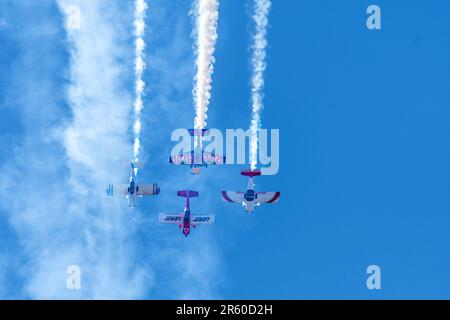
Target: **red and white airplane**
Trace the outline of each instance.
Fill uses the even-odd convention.
[[[209,135],[210,133],[209,129],[188,129],[189,134],[195,138],[196,144],[194,150],[190,151],[190,152],[171,155],[168,162],[178,165],[187,165],[192,168],[191,175],[199,175],[202,167],[206,168],[211,165],[222,164],[226,163],[226,157],[212,153],[207,152],[203,150],[202,145],[203,137]]]
[[[280,192],[255,192],[254,177],[261,175],[261,170],[242,170],[241,175],[250,177],[249,178],[246,192],[230,191],[222,191],[221,193],[223,201],[234,203],[239,203],[243,205],[246,212],[251,213],[254,211],[255,206],[258,206],[262,203],[274,203],[278,202],[280,196]]]
[[[185,208],[183,214],[168,214],[162,213],[159,215],[159,219],[160,223],[167,224],[176,224],[182,229],[182,233],[187,237],[190,233],[191,226],[195,228],[196,225],[205,224],[214,224],[215,220],[215,214],[191,214],[190,209],[190,198],[199,196],[199,193],[195,191],[184,190],[182,191],[178,191],[177,195],[186,198]]]

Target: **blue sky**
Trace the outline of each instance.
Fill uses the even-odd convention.
[[[244,189],[247,180],[239,175],[240,166],[207,168],[198,178],[188,174],[188,170],[167,164],[172,129],[192,126],[194,115],[192,92],[194,70],[191,6],[189,1],[148,0],[145,103],[142,134],[144,167],[138,179],[160,183],[162,190],[158,197],[142,200],[134,211],[127,208],[125,199],[106,199],[103,191],[107,184],[126,181],[132,141],[133,57],[133,0],[106,5],[106,1],[63,1],[59,4],[78,3],[85,11],[81,33],[68,35],[60,9],[54,0],[20,1],[0,0],[0,236],[0,298],[219,298],[242,299],[355,298],[360,299],[401,298],[449,298],[450,191],[450,129],[448,125],[450,98],[450,37],[447,2],[367,1],[273,1],[270,20],[263,128],[280,128],[280,174],[257,179],[257,188],[283,192],[279,204],[257,208],[253,216],[245,215],[241,207],[222,203],[219,190]],[[250,120],[249,49],[251,1],[221,1],[212,96],[208,117],[210,128],[247,128]],[[157,213],[182,211],[184,202],[176,197],[176,189],[198,188],[201,197],[192,201],[192,211],[216,213],[216,225],[195,229],[186,240],[176,227],[158,225]],[[67,291],[65,269],[70,264],[79,264],[82,271],[82,291]],[[366,6],[375,3],[382,9],[382,30],[370,32],[366,27]],[[366,288],[366,268],[373,263],[382,267],[382,290],[372,292]]]

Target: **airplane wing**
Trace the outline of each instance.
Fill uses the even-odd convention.
[[[233,203],[242,203],[245,201],[244,198],[244,192],[230,191],[222,191],[221,193],[223,201],[225,201]]]
[[[107,190],[106,191],[107,195],[111,197],[115,196],[116,195],[128,195],[128,185],[126,184],[119,184],[117,185],[109,185]]]
[[[210,224],[214,224],[215,222],[215,215],[213,214],[191,214],[191,224],[196,225],[204,224],[202,225]]]
[[[225,156],[218,155],[214,153],[204,152],[203,153],[203,161],[209,165],[218,164],[223,164],[227,161],[226,160]]]
[[[172,214],[160,213],[159,216],[159,222],[165,224],[176,224],[178,225],[182,223],[183,218],[183,214]]]
[[[169,162],[173,163],[177,165],[191,165],[195,164],[196,160],[194,151],[185,153],[173,155],[169,158]],[[198,157],[197,161],[201,164],[205,163],[209,165],[220,164],[224,164],[226,161],[226,156],[221,156],[216,154],[203,151],[201,157]]]
[[[159,194],[160,190],[160,189],[156,183],[154,184],[147,184],[139,185],[138,188],[136,195],[141,196],[151,195],[155,195]]]
[[[257,196],[255,200],[255,203],[275,203],[279,201],[280,193],[281,192],[257,192],[256,194]]]
[[[190,165],[194,163],[194,154],[193,152],[189,152],[187,153],[171,155],[169,162],[173,163],[177,165]]]

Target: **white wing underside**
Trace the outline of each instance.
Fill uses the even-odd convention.
[[[145,184],[141,185],[138,185],[138,191],[136,194],[139,196],[151,195],[155,195],[158,193],[157,186],[156,184]]]
[[[256,204],[265,203],[274,203],[278,202],[279,198],[279,192],[256,192],[257,196],[255,200],[254,200]]]
[[[191,214],[191,224],[196,225],[207,225],[214,224],[215,222],[215,215],[213,214]]]
[[[244,195],[244,193],[243,192],[231,191],[222,191],[222,199],[225,201],[235,203],[241,203],[245,202]]]
[[[256,205],[263,203],[274,203],[278,202],[280,194],[280,192],[257,192],[256,197],[253,201]],[[243,203],[247,202],[244,197],[245,194],[243,192],[231,191],[222,191],[222,199],[225,201],[233,203]]]
[[[118,185],[114,185],[114,195],[124,195],[124,196],[128,195],[128,184],[120,184]]]
[[[203,225],[214,224],[215,222],[215,215],[213,214],[191,214],[191,224],[194,225]],[[159,216],[159,222],[165,224],[174,224],[179,225],[183,223],[183,219],[184,215],[182,214],[173,214],[161,213]]]
[[[183,214],[173,214],[161,213],[159,216],[159,222],[165,224],[176,224],[178,225],[182,223],[183,219]]]
[[[141,185],[138,185],[138,190],[136,193],[137,196],[141,196],[154,195],[158,194],[158,186],[155,184],[145,184]],[[129,184],[119,184],[113,186],[113,190],[114,190],[113,194],[116,195],[122,195],[127,196],[129,192],[128,191]]]

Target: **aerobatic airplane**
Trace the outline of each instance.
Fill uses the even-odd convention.
[[[194,150],[186,153],[182,153],[175,155],[171,155],[168,162],[178,165],[186,165],[190,166],[193,170],[189,173],[197,176],[200,172],[202,167],[206,168],[210,165],[220,164],[224,164],[226,160],[224,156],[217,155],[214,153],[210,153],[203,150],[201,140],[202,142],[204,136],[209,134],[209,129],[203,129],[199,130],[197,129],[188,129],[190,135],[197,139]]]
[[[261,175],[261,171],[257,170],[242,170],[241,175],[250,177],[249,179],[246,192],[228,191],[222,191],[221,194],[223,200],[228,202],[241,204],[245,207],[245,211],[249,213],[253,212],[255,206],[258,206],[262,203],[274,203],[278,202],[280,196],[280,192],[255,192],[254,177]]]
[[[129,207],[135,207],[136,201],[136,197],[142,198],[144,196],[153,195],[157,195],[161,192],[158,184],[145,184],[139,185],[136,178],[137,172],[137,164],[133,160],[131,163],[131,167],[129,184],[115,185],[109,185],[106,191],[107,195],[111,197],[117,194],[126,196],[128,200]]]
[[[160,223],[167,224],[176,224],[182,229],[182,233],[187,237],[190,233],[191,226],[195,228],[198,224],[213,224],[215,221],[215,214],[191,214],[190,209],[190,198],[199,196],[199,193],[195,191],[184,190],[182,191],[178,191],[177,195],[186,198],[185,208],[183,214],[168,214],[162,213],[159,215],[159,219]]]

